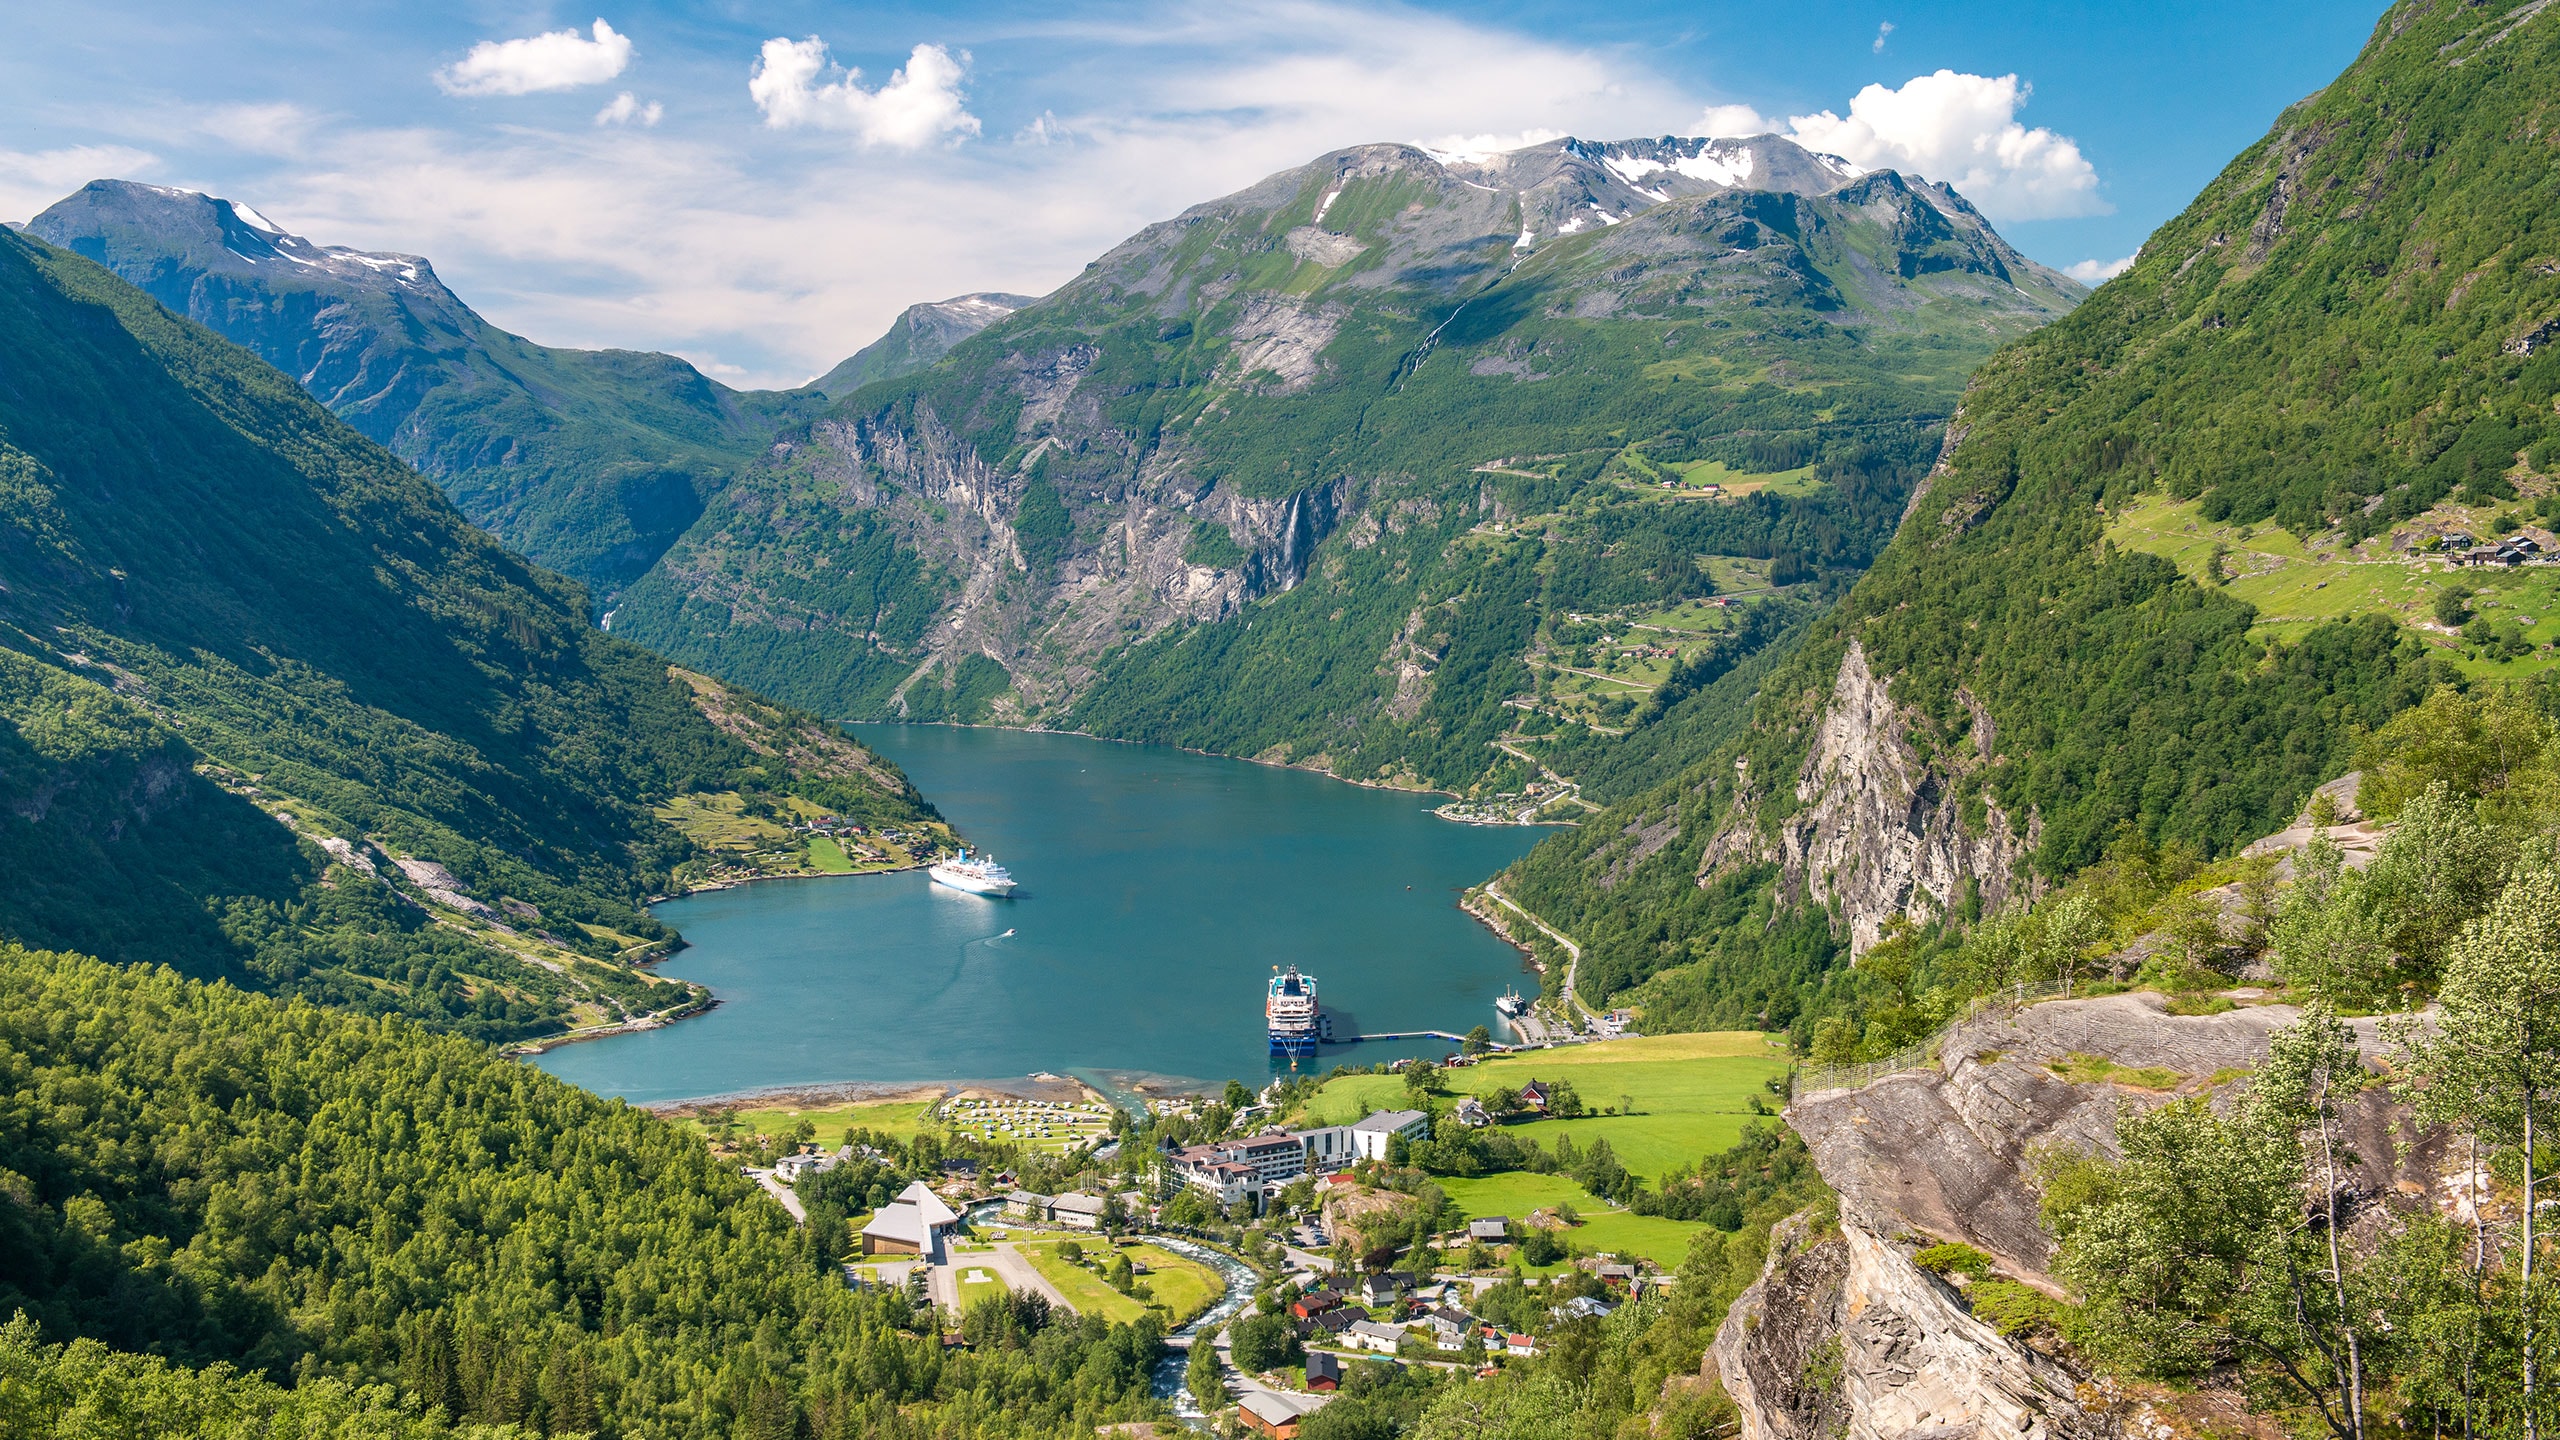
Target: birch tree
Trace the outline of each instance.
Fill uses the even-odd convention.
[[[2520,1162],[2522,1191],[2514,1293],[2519,1331],[2522,1431],[2528,1440],[2538,1440],[2545,1382],[2539,1362],[2547,1320],[2542,1313],[2537,1200],[2542,1181],[2534,1147],[2542,1142],[2550,1097],[2560,1078],[2560,869],[2545,853],[2527,855],[2489,909],[2449,949],[2436,1026],[2412,1043],[2413,1098],[2423,1116],[2467,1131],[2493,1147],[2512,1147]]]

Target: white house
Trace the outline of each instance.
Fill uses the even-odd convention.
[[[1401,1135],[1412,1141],[1427,1138],[1429,1118],[1424,1112],[1415,1110],[1385,1110],[1372,1113],[1351,1127],[1358,1158],[1377,1161],[1386,1160],[1391,1137]]]
[[[1102,1197],[1082,1192],[1069,1192],[1053,1197],[1049,1207],[1051,1218],[1055,1223],[1073,1228],[1096,1230],[1101,1227],[1103,1214],[1108,1202]]]
[[[1360,1347],[1387,1354],[1395,1354],[1401,1346],[1406,1334],[1401,1330],[1366,1320],[1354,1322],[1343,1334],[1343,1339]]]

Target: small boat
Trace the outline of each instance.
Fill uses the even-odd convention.
[[[934,882],[968,893],[994,898],[1010,897],[1017,884],[1006,869],[986,856],[974,856],[965,847],[958,857],[938,862],[929,867],[928,874]]]

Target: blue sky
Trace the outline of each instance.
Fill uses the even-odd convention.
[[[2284,108],[2343,69],[2370,35],[2379,5],[2228,0],[2216,4],[1833,3],[1403,4],[1317,0],[1128,4],[578,3],[118,0],[46,7],[12,0],[0,44],[0,218],[23,219],[91,177],[110,174],[230,195],[316,241],[428,255],[449,284],[494,321],[546,343],[671,349],[735,385],[799,383],[874,337],[905,304],[983,288],[1044,293],[1135,228],[1342,145],[1382,139],[1497,147],[1565,132],[1592,138],[1768,130],[1957,184],[2029,255],[2091,275],[2129,255]]]

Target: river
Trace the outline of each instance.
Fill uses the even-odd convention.
[[[1270,1075],[1261,1004],[1272,966],[1292,963],[1317,976],[1337,1034],[1497,1025],[1492,1001],[1508,985],[1533,990],[1516,952],[1455,907],[1460,894],[1521,855],[1548,831],[1452,824],[1428,813],[1438,797],[1362,788],[1301,771],[1066,735],[924,726],[860,726],[859,737],[899,763],[961,832],[1011,869],[1022,887],[1012,900],[992,901],[936,887],[921,873],[768,882],[671,901],[656,912],[691,942],[664,970],[712,987],[720,1006],[662,1029],[559,1048],[539,1057],[542,1068],[599,1093],[650,1102],[829,1083],[1006,1080],[1040,1072],[1074,1075],[1115,1094],[1140,1078],[1202,1083]],[[1446,1051],[1446,1045],[1329,1045],[1319,1066]]]

